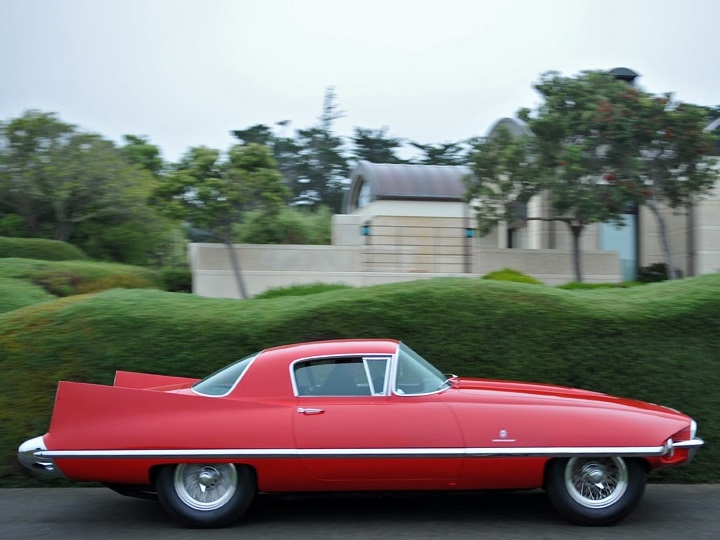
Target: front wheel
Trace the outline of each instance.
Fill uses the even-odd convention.
[[[547,469],[546,486],[551,501],[559,513],[575,523],[583,525],[609,525],[617,522],[629,514],[639,502],[644,492],[646,480],[646,473],[640,462],[617,457],[576,457],[568,459],[557,459],[550,462]]]
[[[190,527],[207,528],[224,527],[236,521],[247,509],[254,498],[256,491],[256,484],[253,472],[248,467],[231,464],[179,464],[164,467],[158,472],[156,483],[158,498],[169,515],[182,524]]]

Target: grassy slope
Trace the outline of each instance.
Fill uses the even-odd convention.
[[[0,313],[9,312],[21,308],[56,298],[41,288],[23,280],[17,279],[4,278],[0,277]]]
[[[720,403],[718,399],[720,337],[720,274],[629,289],[567,291],[546,287],[468,279],[442,279],[329,292],[312,296],[246,301],[220,300],[148,290],[112,290],[93,295],[75,296],[37,305],[0,315],[0,365],[5,376],[0,379],[0,484],[29,483],[15,461],[16,447],[22,440],[46,431],[58,378],[110,384],[116,368],[200,377],[239,357],[269,346],[297,341],[343,337],[392,337],[401,339],[445,371],[463,375],[543,381],[576,386],[663,403],[695,416],[708,443],[692,466],[668,472],[667,479],[720,482],[720,453],[712,442],[720,439]]]
[[[0,278],[9,278],[23,280],[39,286],[56,295],[61,296],[97,291],[115,287],[135,288],[154,287],[159,284],[157,273],[145,268],[114,263],[109,263],[90,261],[48,261],[18,258],[0,258]]]

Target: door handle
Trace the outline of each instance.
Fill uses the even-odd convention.
[[[314,415],[321,414],[325,411],[323,409],[315,408],[309,408],[297,407],[297,412],[302,414],[309,415]]]

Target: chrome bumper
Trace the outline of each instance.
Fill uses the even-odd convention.
[[[22,465],[31,470],[46,476],[63,476],[57,467],[52,459],[48,457],[41,457],[36,455],[36,453],[48,450],[44,443],[43,436],[39,436],[32,439],[28,440],[21,444],[18,450],[18,460]]]
[[[704,440],[699,437],[695,436],[691,439],[686,441],[673,442],[669,439],[666,446],[668,450],[668,454],[672,456],[674,449],[680,448],[684,449],[688,449],[688,460],[684,463],[689,464],[692,462],[699,447],[704,446]]]

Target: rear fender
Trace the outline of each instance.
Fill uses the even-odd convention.
[[[249,403],[241,400],[131,388],[61,381],[58,386],[56,400],[49,431],[44,440],[49,450],[82,450],[232,448],[259,446],[286,448],[292,446],[291,408],[283,403]]]

